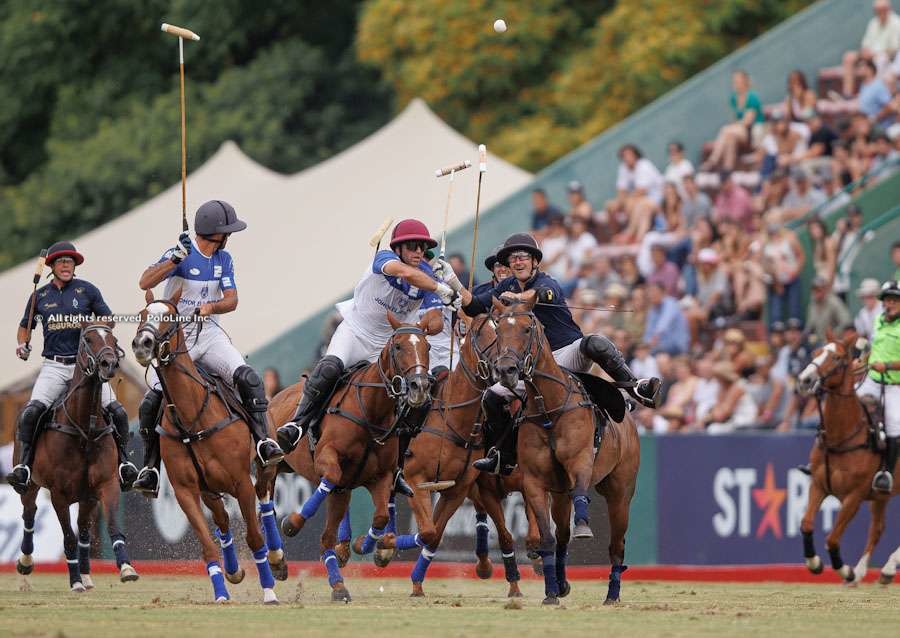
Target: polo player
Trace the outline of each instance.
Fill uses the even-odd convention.
[[[442,269],[443,281],[462,296],[464,311],[472,317],[491,311],[493,296],[513,301],[528,298],[537,292],[540,304],[535,306],[534,315],[542,325],[556,361],[559,365],[577,372],[587,372],[595,362],[616,381],[635,384],[627,390],[639,403],[652,408],[657,408],[660,383],[658,378],[636,379],[618,348],[603,335],[584,335],[574,320],[567,306],[564,294],[558,282],[538,268],[543,254],[533,237],[525,232],[511,235],[496,253],[497,260],[511,270],[513,275],[496,284],[493,288],[474,295],[465,290],[449,266]],[[485,394],[484,402],[487,419],[496,434],[511,426],[511,418],[504,404],[511,393],[498,383],[491,387]],[[514,467],[514,437],[506,436],[503,454],[508,461],[501,465],[501,451],[493,447],[485,457],[475,462],[474,466],[481,471],[510,473]]]
[[[49,247],[46,262],[53,272],[51,281],[35,291],[34,315],[28,325],[32,302],[30,296],[17,332],[16,356],[27,361],[32,349],[27,339],[40,317],[43,330],[43,361],[29,400],[18,415],[17,433],[20,443],[19,462],[5,478],[20,495],[25,492],[29,483],[36,444],[36,426],[42,414],[63,396],[74,374],[81,332],[81,321],[94,317],[108,317],[112,329],[111,311],[98,288],[88,281],[75,277],[75,267],[84,263],[84,258],[70,241],[60,241]],[[129,422],[127,413],[108,383],[103,383],[101,393],[101,403],[109,420],[114,426],[119,459],[118,473],[122,490],[130,489],[138,471],[128,459],[125,449],[128,440]]]
[[[149,290],[163,281],[167,281],[163,297],[172,298],[178,289],[182,290],[177,306],[180,315],[189,316],[196,312],[203,320],[185,324],[184,335],[188,353],[192,360],[226,381],[233,383],[250,418],[249,425],[260,463],[264,466],[279,462],[284,455],[277,443],[268,437],[265,416],[268,404],[261,379],[255,370],[247,364],[219,323],[220,316],[235,310],[239,304],[233,261],[229,252],[224,249],[231,234],[246,229],[248,224],[239,219],[234,208],[225,201],[213,200],[200,205],[195,214],[193,241],[188,232],[182,232],[175,247],[164,253],[157,263],[147,268],[141,276],[139,284],[142,290]],[[163,394],[155,369],[149,368],[147,379],[149,388],[141,404],[139,429],[145,444],[144,466],[134,484],[134,488],[155,499],[159,488],[159,435],[156,431]]]

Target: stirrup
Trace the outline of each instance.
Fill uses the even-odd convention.
[[[661,385],[661,381],[656,377],[636,380],[633,390],[633,395],[646,407],[654,409],[658,407],[658,401]],[[643,395],[639,390],[641,385],[646,385],[651,392],[650,396]]]
[[[157,498],[160,486],[161,478],[159,470],[154,467],[148,467],[146,466],[140,470],[137,478],[133,484],[132,488],[150,498]],[[142,478],[151,474],[155,474],[155,486],[152,490],[138,484],[142,481]]]
[[[872,484],[872,489],[875,491],[890,493],[893,488],[893,477],[891,473],[886,470],[881,470],[875,474]],[[884,485],[878,485],[882,480],[884,481]]]
[[[304,428],[295,421],[288,421],[277,429],[276,434],[278,440],[278,444],[285,453],[290,453],[296,448],[305,433]],[[293,434],[296,429],[297,434]]]
[[[412,498],[414,494],[413,490],[405,480],[403,473],[402,468],[398,468],[395,474],[394,481],[392,487],[392,491],[405,496],[408,498]]]
[[[270,438],[266,438],[258,441],[256,445],[256,454],[263,467],[279,463],[284,457],[284,452],[280,447],[277,442]],[[261,452],[262,446],[267,443],[271,444],[275,449],[268,458],[264,457]]]
[[[121,485],[127,489],[131,489],[133,482],[139,477],[139,472],[135,465],[129,461],[120,462],[118,466],[118,477]],[[129,467],[134,474],[134,478],[128,481],[123,474],[123,470],[127,471]]]
[[[18,494],[24,494],[31,479],[31,471],[29,466],[23,463],[15,465],[6,477],[7,482],[11,485]],[[18,469],[24,469],[26,476],[25,481],[20,481],[16,473]]]
[[[500,473],[501,457],[499,450],[492,447],[484,457],[473,462],[473,467],[481,471],[496,475]]]

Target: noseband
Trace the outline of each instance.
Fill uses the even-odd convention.
[[[96,374],[100,377],[102,381],[109,381],[100,374],[98,363],[104,355],[111,352],[115,358],[117,364],[124,356],[124,352],[118,344],[112,345],[106,344],[104,338],[104,345],[98,351],[93,352],[89,343],[87,342],[86,335],[91,332],[98,332],[101,330],[110,330],[107,326],[99,325],[85,327],[81,332],[79,338],[79,355],[76,360],[80,370],[86,377],[92,377]]]
[[[175,320],[164,330],[160,331],[154,326],[146,322],[139,328],[138,333],[147,332],[153,337],[154,341],[153,358],[157,360],[159,366],[165,366],[172,362],[176,356],[187,352],[187,347],[183,350],[173,350],[171,342],[181,325],[181,321]],[[157,300],[151,303],[164,303],[172,308],[174,312],[174,316],[179,317],[177,306],[170,301],[166,300]],[[198,311],[195,311],[190,317],[190,322],[194,321],[198,315]],[[200,325],[202,330],[202,322]]]
[[[513,360],[523,379],[530,382],[534,375],[536,362],[540,357],[543,344],[543,340],[539,339],[539,325],[534,314],[529,311],[513,311],[499,316],[496,322],[498,324],[504,319],[525,316],[529,318],[529,327],[528,340],[523,351],[519,352],[508,345],[504,347],[501,342],[500,331],[498,325],[496,342],[499,352],[494,362],[495,369],[502,360]],[[536,352],[533,352],[536,344],[537,344]]]
[[[381,358],[379,357],[377,367],[387,393],[392,400],[405,400],[409,392],[406,376],[412,372],[421,371],[422,374],[428,375],[428,367],[418,361],[402,370],[396,357],[398,348],[395,343],[396,339],[399,335],[416,335],[426,339],[426,335],[422,329],[416,326],[402,326],[394,330],[388,342],[389,362],[389,367],[386,372],[381,364]],[[392,376],[388,377],[388,372],[392,373]]]

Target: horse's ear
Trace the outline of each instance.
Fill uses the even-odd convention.
[[[827,326],[825,334],[827,343],[830,343],[835,341],[835,337],[833,332],[830,326]]]
[[[496,314],[500,315],[507,311],[507,307],[502,304],[496,297],[492,297],[492,304],[493,310]]]
[[[387,318],[389,323],[394,330],[400,327],[402,323],[396,316],[392,311],[387,311]]]
[[[438,308],[434,308],[425,313],[419,322],[419,326],[428,336],[432,336],[438,334],[443,331],[444,323],[442,310]]]
[[[523,301],[524,310],[528,311],[532,311],[537,301],[537,291],[533,289],[523,293],[522,299]]]
[[[177,306],[181,298],[183,291],[183,286],[180,286],[175,292],[171,299],[169,299],[170,303]]]
[[[145,303],[148,305],[154,301],[154,297],[153,290],[151,289],[147,289],[144,296],[145,300]]]

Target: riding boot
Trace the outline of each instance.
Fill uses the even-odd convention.
[[[252,367],[245,365],[234,370],[233,380],[245,408],[249,414],[251,420],[249,424],[252,436],[256,442],[256,452],[263,467],[279,463],[285,454],[275,441],[268,437],[266,418],[266,413],[268,405],[263,384],[261,379]]]
[[[508,475],[516,468],[516,435],[506,399],[490,390],[484,393],[482,404],[485,415],[485,425],[495,445],[487,453],[485,457],[474,462],[472,466],[481,471],[496,474]]]
[[[325,401],[329,399],[344,371],[344,364],[339,358],[333,355],[326,355],[315,366],[304,385],[301,399],[290,421],[278,428],[277,433],[278,442],[283,450],[288,453],[294,450],[296,446],[317,417]]]
[[[874,477],[872,486],[873,490],[887,493],[891,493],[893,488],[893,470],[897,460],[898,454],[898,437],[888,437],[886,441],[886,448],[884,454],[884,466]]]
[[[395,473],[392,491],[410,498],[414,497],[414,492],[405,479],[403,475],[403,467],[410,440],[410,436],[402,433],[398,436],[398,453],[399,451],[398,467]]]
[[[597,364],[617,382],[632,383],[635,385],[625,390],[645,407],[657,409],[661,382],[659,378],[637,379],[626,363],[623,355],[609,339],[600,335],[588,335],[582,338],[579,347],[581,354]]]
[[[139,407],[139,431],[144,443],[144,466],[133,483],[132,488],[150,498],[156,498],[158,494],[160,477],[159,473],[160,461],[160,448],[159,435],[156,431],[162,400],[162,393],[151,388],[145,395]]]
[[[6,480],[18,494],[24,494],[27,489],[31,476],[31,466],[33,461],[35,442],[35,432],[37,424],[41,416],[47,408],[42,402],[35,400],[30,400],[23,408],[19,415],[17,425],[17,433],[20,443],[20,449],[19,462],[6,477]]]
[[[138,469],[128,460],[127,447],[130,436],[130,432],[128,416],[124,408],[120,402],[114,401],[106,407],[108,419],[114,427],[114,439],[116,443],[119,458],[118,473],[121,490],[125,492],[130,490],[138,475]]]

